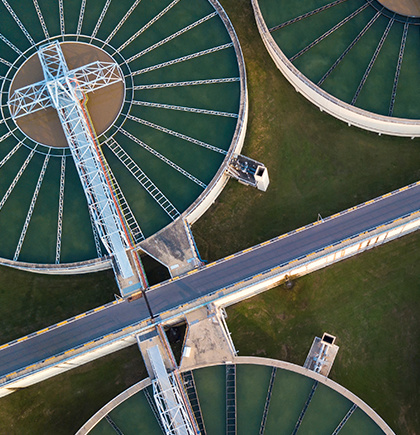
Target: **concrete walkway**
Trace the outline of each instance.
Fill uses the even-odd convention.
[[[184,371],[200,366],[225,363],[234,359],[234,354],[233,345],[230,341],[230,338],[224,327],[220,311],[215,309],[210,311],[207,307],[203,307],[192,312],[186,316],[188,327],[187,336],[184,348],[191,348],[189,357],[183,356],[179,370]]]

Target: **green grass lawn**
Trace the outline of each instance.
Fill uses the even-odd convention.
[[[266,163],[272,183],[265,194],[231,181],[211,209],[192,228],[202,257],[213,260],[315,220],[318,213],[325,216],[420,179],[420,140],[384,137],[352,128],[319,111],[295,91],[277,69],[263,46],[255,25],[249,0],[221,0],[237,31],[243,49],[247,67],[250,104],[249,127],[243,153]],[[368,402],[399,433],[415,433],[420,424],[415,394],[419,387],[418,311],[420,278],[418,271],[419,255],[417,251],[420,234],[414,234],[356,258],[300,279],[292,291],[279,288],[230,309],[229,323],[241,355],[256,354],[285,359],[302,365],[314,335],[327,331],[337,335],[341,348],[331,376]],[[21,391],[0,400],[0,434],[72,434],[93,413],[119,392],[144,376],[139,351],[133,347]],[[111,272],[75,277],[49,277],[0,268],[0,341],[5,342],[113,299],[116,286]],[[243,334],[236,333],[242,327]]]
[[[280,359],[303,365],[315,335],[321,337],[324,331],[336,336],[340,349],[329,377],[341,384],[357,395],[378,412],[397,434],[417,434],[420,427],[420,413],[417,405],[420,382],[420,319],[418,315],[420,308],[420,252],[418,248],[420,241],[420,233],[416,232],[403,238],[327,268],[299,278],[291,291],[283,285],[227,309],[229,330],[240,355],[252,355]]]
[[[58,322],[113,300],[115,293],[119,293],[113,272],[111,270],[94,274],[71,276],[53,276],[29,273],[2,266],[0,270],[0,343],[4,343]]]

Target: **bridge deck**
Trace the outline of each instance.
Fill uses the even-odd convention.
[[[275,239],[269,243],[211,265],[197,272],[169,282],[147,292],[150,305],[154,314],[158,314],[251,277],[277,266],[281,265],[328,246],[411,213],[420,209],[420,183],[411,187],[340,215],[335,218],[294,233],[280,239]],[[95,312],[38,335],[15,343],[0,350],[0,376],[13,372],[62,352],[76,347],[148,318],[148,311],[143,298],[130,302],[125,301]]]

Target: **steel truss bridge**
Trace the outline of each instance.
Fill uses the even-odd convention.
[[[135,277],[141,280],[141,289],[147,286],[139,258],[135,253],[131,264],[128,249],[133,247],[133,239],[113,187],[109,169],[100,147],[86,107],[86,94],[122,81],[122,74],[116,63],[97,61],[73,70],[69,70],[59,42],[55,41],[41,46],[37,52],[44,76],[44,80],[15,90],[9,101],[9,106],[14,120],[52,106],[56,110],[74,161],[87,201],[90,214],[102,242],[114,261],[114,268],[116,275],[124,280]]]

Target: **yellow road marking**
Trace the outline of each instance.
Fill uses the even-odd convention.
[[[41,334],[49,330],[49,328],[44,328],[46,329],[43,329],[37,332],[37,335]]]
[[[95,312],[96,312],[105,308],[105,306],[100,306],[102,307],[95,308],[94,311]]]

